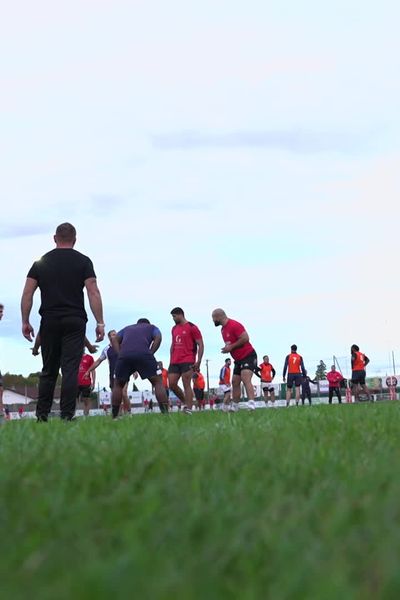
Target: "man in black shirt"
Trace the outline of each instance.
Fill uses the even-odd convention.
[[[42,351],[43,367],[40,378],[38,400],[36,414],[39,421],[46,421],[50,412],[57,378],[61,366],[62,380],[60,403],[62,419],[71,420],[74,415],[78,388],[78,371],[84,345],[87,316],[84,305],[83,287],[86,287],[91,310],[97,322],[96,331],[96,342],[104,339],[104,326],[101,296],[98,288],[92,260],[73,249],[76,241],[76,230],[70,223],[64,223],[58,226],[54,238],[57,247],[34,263],[28,273],[21,301],[22,325],[22,334],[31,342],[34,336],[34,331],[29,321],[35,291],[39,287],[41,294],[41,305],[39,311],[41,318],[40,330]]]

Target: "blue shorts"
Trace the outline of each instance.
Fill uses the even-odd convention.
[[[133,353],[122,356],[119,356],[116,363],[115,372],[115,379],[126,383],[134,372],[138,372],[142,379],[148,379],[159,374],[157,362],[153,354]]]

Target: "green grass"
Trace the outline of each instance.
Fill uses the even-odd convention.
[[[231,415],[216,413],[195,414],[192,418],[177,413],[167,417],[144,415],[112,422],[109,418],[92,418],[67,425],[56,420],[44,425],[29,421],[7,423],[0,428],[0,597],[39,599],[89,598],[210,599],[219,598],[319,598],[398,598],[400,594],[400,528],[400,406],[397,402],[377,405],[322,406],[248,412]]]

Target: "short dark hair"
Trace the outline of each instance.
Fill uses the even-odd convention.
[[[0,309],[4,309],[4,306],[1,302],[0,305]]]
[[[227,361],[232,361],[230,360],[232,359],[229,358],[225,359],[225,363],[229,362]]]
[[[146,318],[140,318],[139,320],[138,318],[137,324],[150,324],[150,321]]]
[[[357,352],[360,350],[359,346],[355,344],[354,344],[351,346],[351,350]]]
[[[297,345],[295,344],[294,343],[291,347],[291,351],[294,352],[298,351],[297,350]]]
[[[55,235],[60,241],[65,242],[73,242],[76,238],[76,231],[75,227],[71,224],[66,222],[59,225],[56,229]]]
[[[170,313],[172,315],[183,315],[184,317],[184,312],[182,308],[178,307],[176,307],[172,309]]]

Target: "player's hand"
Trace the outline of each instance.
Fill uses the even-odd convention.
[[[87,347],[88,351],[92,354],[96,353],[98,349],[98,345],[92,344],[88,344]]]
[[[230,344],[226,344],[225,347],[222,348],[221,351],[223,354],[230,353],[231,351],[231,346]]]
[[[105,325],[97,325],[96,328],[95,332],[96,334],[96,342],[99,342],[103,340],[104,339],[105,331]]]
[[[195,362],[193,366],[193,370],[196,372],[199,372],[200,371],[201,361],[196,361],[198,362]]]
[[[31,348],[32,354],[34,356],[38,356],[39,354],[39,349],[34,346],[34,347]]]
[[[22,324],[22,333],[25,338],[29,341],[32,342],[35,334],[34,335],[34,330],[30,323],[28,322]]]

